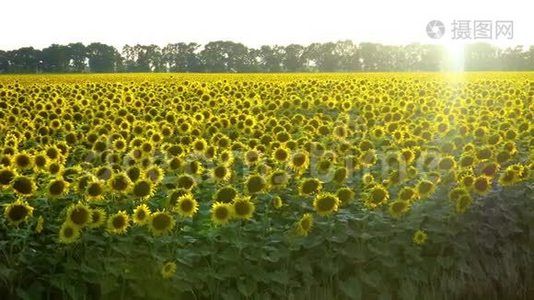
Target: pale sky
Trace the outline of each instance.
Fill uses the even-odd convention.
[[[10,50],[25,46],[46,47],[53,43],[66,44],[73,42],[103,42],[121,49],[124,44],[155,44],[163,46],[171,42],[195,42],[203,44],[217,40],[229,40],[242,43],[250,47],[279,44],[284,45],[295,43],[306,45],[312,42],[323,42],[350,39],[356,42],[378,42],[386,44],[429,43],[464,43],[451,38],[452,20],[513,20],[514,39],[508,40],[502,39],[489,41],[502,46],[517,45],[534,45],[534,21],[532,6],[528,1],[507,0],[496,1],[470,0],[454,1],[416,0],[398,1],[370,0],[365,1],[335,0],[320,1],[310,0],[272,0],[268,1],[240,0],[190,0],[186,1],[154,0],[149,1],[127,0],[1,0],[0,5],[0,50]],[[435,19],[443,21],[446,27],[445,36],[436,41],[429,38],[425,30],[427,23]]]

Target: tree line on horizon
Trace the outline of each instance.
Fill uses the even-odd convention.
[[[444,71],[451,70],[453,63],[448,55],[447,48],[441,45],[412,44],[398,46],[375,43],[355,43],[349,40],[335,42],[313,43],[307,46],[292,44],[285,46],[267,45],[256,48],[250,48],[240,43],[229,41],[214,41],[203,45],[196,43],[172,43],[162,47],[155,45],[125,45],[120,51],[112,46],[101,43],[93,43],[86,45],[79,43],[71,43],[67,45],[54,44],[41,50],[29,47],[8,51],[0,51],[0,73],[74,73],[93,72],[98,73],[115,72],[344,72],[419,71]],[[463,71],[523,71],[534,70],[534,45],[527,48],[519,46],[502,49],[486,43],[477,43],[464,46]]]

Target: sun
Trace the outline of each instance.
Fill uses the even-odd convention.
[[[463,72],[465,68],[465,44],[461,41],[453,40],[448,42],[444,45],[446,50],[445,54],[444,65],[445,69],[449,71],[456,72]]]

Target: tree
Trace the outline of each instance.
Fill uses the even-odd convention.
[[[234,72],[252,72],[256,69],[257,62],[255,58],[255,51],[250,51],[247,47],[240,43],[229,42],[225,42],[224,47],[225,52],[227,59],[227,71]]]
[[[299,72],[304,71],[305,60],[303,56],[305,48],[303,46],[296,44],[290,44],[284,48],[284,52],[283,65],[285,70],[289,72]]]
[[[10,64],[8,54],[7,52],[0,50],[0,73],[6,73],[10,72]]]
[[[8,52],[8,56],[10,68],[11,71],[15,73],[35,73],[39,71],[41,51],[37,50],[32,47],[24,47],[17,50],[13,50]]]
[[[521,71],[528,70],[528,57],[527,52],[523,51],[523,46],[518,46],[514,47],[506,48],[502,53],[502,62],[504,70],[515,71]]]
[[[185,44],[187,43],[177,43],[173,44],[169,44],[162,49],[162,59],[164,64],[170,72],[190,72],[194,70],[199,64],[198,58],[196,52],[200,45],[193,43]]]
[[[227,66],[227,61],[228,55],[225,50],[225,42],[221,41],[214,41],[216,42],[211,42],[205,45],[203,49],[200,53],[200,57],[205,71],[210,72],[224,72],[228,71]]]
[[[242,44],[229,41],[218,41],[207,43],[200,53],[200,58],[207,72],[252,72],[256,70],[258,64],[256,51],[252,51]]]
[[[87,48],[81,43],[68,43],[69,52],[68,50],[70,60],[69,61],[69,71],[74,72],[83,72],[88,67],[87,63],[88,57]]]
[[[258,65],[260,71],[267,72],[278,72],[282,71],[282,67],[284,56],[284,48],[280,46],[272,46],[274,47],[268,46],[261,46],[258,52],[258,56],[259,60]]]
[[[358,45],[349,40],[335,42],[313,43],[306,47],[296,44],[285,46],[273,46],[265,45],[257,49],[230,41],[214,41],[202,46],[195,43],[173,43],[161,48],[156,45],[125,45],[120,54],[114,47],[100,43],[93,43],[87,47],[80,43],[73,43],[66,45],[52,44],[41,51],[32,47],[25,47],[10,51],[0,51],[0,73],[71,72],[83,72],[88,70],[92,72],[243,72],[295,72],[318,71],[322,72],[387,71],[431,71],[450,70],[456,60],[448,59],[447,49],[440,45],[413,44],[397,46],[374,43],[362,43]],[[461,68],[468,71],[513,70],[517,71],[534,70],[534,46],[527,48],[520,46],[503,49],[482,43],[466,45]]]
[[[378,55],[379,45],[374,43],[361,43],[359,46],[359,51],[361,59],[362,67],[363,71],[377,71],[379,66]]]
[[[43,49],[41,54],[42,62],[42,71],[45,72],[58,73],[63,72],[67,72],[70,60],[69,53],[69,47],[56,44],[55,44]]]
[[[530,46],[528,51],[526,55],[527,57],[527,69],[531,71],[534,70],[534,46]]]
[[[336,42],[335,48],[335,52],[337,54],[339,61],[338,70],[343,71],[352,72],[357,71],[361,71],[361,65],[358,46],[348,39],[344,41],[340,41]]]
[[[464,49],[464,65],[466,71],[483,71],[496,70],[500,69],[499,62],[499,55],[498,48],[486,43],[476,43],[474,44],[466,45]]]
[[[127,44],[122,48],[123,66],[126,72],[136,72],[137,66],[137,50],[133,47]]]
[[[120,55],[117,50],[113,47],[105,44],[99,43],[91,43],[87,48],[88,57],[89,61],[89,67],[92,72],[102,73],[109,72],[113,72],[117,71],[122,64]]]

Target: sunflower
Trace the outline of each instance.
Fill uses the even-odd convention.
[[[468,190],[464,187],[455,187],[457,188],[453,188],[448,194],[448,197],[450,201],[455,202],[462,196],[464,195],[468,195],[469,194]]]
[[[469,206],[470,206],[473,201],[472,197],[468,194],[463,194],[456,200],[455,204],[455,208],[456,212],[460,214],[464,213]]]
[[[429,180],[423,179],[424,180],[420,180],[416,185],[416,190],[418,195],[422,198],[424,198],[432,194],[434,191],[436,187],[434,183],[433,182]]]
[[[218,182],[226,182],[231,178],[232,174],[231,169],[226,166],[227,165],[222,164],[217,166],[212,170],[211,175],[214,180]]]
[[[408,178],[416,178],[418,174],[419,171],[418,170],[415,166],[408,166],[407,170],[406,171]]]
[[[255,206],[254,204],[250,199],[250,197],[241,197],[234,199],[232,203],[233,212],[233,216],[240,219],[245,219],[247,220],[251,218],[255,210]]]
[[[418,199],[419,197],[419,193],[418,195],[417,190],[411,187],[405,186],[399,192],[398,196],[399,200],[412,202]]]
[[[176,205],[174,210],[181,216],[186,218],[190,218],[192,217],[197,213],[199,205],[197,201],[191,194],[188,193],[179,197]]]
[[[492,158],[494,154],[493,152],[493,148],[489,146],[484,146],[476,150],[476,158],[479,160],[487,160]]]
[[[295,232],[299,235],[303,236],[307,236],[311,231],[313,227],[314,221],[313,216],[309,213],[305,213],[295,224]]]
[[[263,176],[256,174],[252,174],[246,179],[245,183],[246,189],[249,194],[253,194],[262,192],[267,186],[267,183]]]
[[[195,180],[191,175],[187,174],[181,174],[177,179],[177,186],[178,188],[182,188],[187,190],[191,190],[196,185],[196,181]]]
[[[283,202],[280,196],[275,196],[272,200],[272,204],[275,209],[279,209],[283,206]]]
[[[232,151],[228,150],[223,150],[219,155],[219,159],[221,162],[222,163],[228,166],[233,164],[234,160],[234,156]]]
[[[333,132],[333,136],[337,139],[343,139],[347,137],[348,133],[347,127],[343,125],[339,125],[335,127],[334,126]]]
[[[44,228],[44,218],[41,216],[39,216],[37,220],[37,222],[35,228],[35,232],[37,233],[41,233]]]
[[[347,187],[341,187],[336,191],[336,195],[341,202],[342,205],[345,205],[351,202],[354,197],[355,194],[353,190]]]
[[[271,172],[269,176],[268,181],[270,187],[279,188],[283,187],[287,184],[289,180],[289,176],[286,171],[282,170],[276,170]]]
[[[11,166],[11,157],[8,155],[1,155],[0,153],[0,166],[7,167]]]
[[[104,209],[100,208],[95,208],[91,209],[91,220],[88,226],[90,228],[97,228],[101,226],[105,223],[107,214],[106,213]]]
[[[304,173],[307,168],[308,168],[309,164],[309,157],[306,151],[298,151],[291,156],[289,164],[289,167],[298,174]]]
[[[395,218],[399,218],[410,210],[410,203],[409,201],[401,200],[397,200],[393,202],[392,201],[389,205],[389,209],[388,210],[391,216]]]
[[[126,171],[127,176],[129,177],[130,181],[134,182],[138,180],[140,178],[145,176],[141,168],[138,166],[132,165],[134,166],[130,166]]]
[[[147,199],[153,194],[154,190],[153,184],[151,180],[147,179],[140,179],[135,182],[132,188],[132,194],[137,198],[143,199]]]
[[[68,191],[69,183],[62,178],[60,177],[58,178],[53,180],[49,182],[49,183],[46,190],[49,197],[54,198],[59,197],[63,195]]]
[[[53,174],[51,175],[59,174],[61,173],[63,169],[63,165],[57,162],[51,162],[47,165],[47,169],[48,173]]]
[[[519,176],[518,172],[514,168],[508,167],[503,171],[499,177],[498,181],[501,186],[509,186],[514,184],[519,180]]]
[[[439,160],[438,167],[440,169],[445,171],[449,171],[455,168],[456,163],[453,156],[445,156]]]
[[[428,236],[427,235],[424,231],[420,230],[418,230],[414,233],[413,238],[413,242],[417,245],[423,245],[426,241]]]
[[[365,201],[366,206],[371,207],[369,208],[374,208],[384,204],[388,201],[389,197],[389,193],[387,189],[383,186],[379,184],[375,184],[370,190],[367,194]]]
[[[105,191],[105,185],[104,181],[101,180],[88,178],[88,183],[86,184],[85,191],[85,196],[90,200],[96,201],[101,199]]]
[[[483,195],[487,193],[491,188],[491,178],[487,176],[483,175],[476,177],[473,183],[473,190],[477,193],[481,195]]]
[[[66,217],[66,222],[71,224],[76,227],[81,228],[91,223],[92,219],[91,212],[90,208],[80,202],[79,203],[70,205],[67,210]]]
[[[290,140],[291,137],[289,133],[288,134],[285,130],[281,130],[283,131],[278,132],[275,137],[278,142],[283,143],[284,143]]]
[[[435,169],[438,165],[440,160],[439,159],[438,154],[434,151],[427,151],[423,152],[420,158],[420,160],[423,164],[423,168],[425,171],[429,171]]]
[[[19,199],[14,202],[6,206],[4,212],[4,217],[8,220],[9,224],[17,226],[21,223],[26,222],[33,214],[34,207],[29,206],[27,202]]]
[[[160,235],[168,233],[175,227],[176,222],[173,216],[169,213],[165,211],[158,211],[151,214],[148,220],[147,225],[149,229],[153,235]]]
[[[174,188],[168,192],[167,196],[164,202],[164,206],[170,209],[174,209],[178,202],[179,197],[184,195],[190,193],[188,190],[181,188]]]
[[[461,177],[460,175],[459,181],[460,185],[466,188],[471,188],[475,180],[475,177],[471,174],[473,173],[469,173],[465,174],[464,173]]]
[[[8,186],[17,175],[17,173],[9,167],[5,167],[5,168],[0,169],[0,186]]]
[[[29,154],[25,152],[19,152],[13,157],[13,161],[14,167],[19,168],[17,169],[25,170],[33,168],[34,162],[34,161],[33,157]]]
[[[133,222],[138,225],[146,225],[151,215],[151,212],[149,208],[146,204],[140,204],[134,209],[132,217],[133,218]]]
[[[64,222],[60,228],[59,233],[59,242],[65,244],[70,244],[77,241],[80,237],[81,236],[80,229],[72,224],[67,222]]]
[[[348,170],[344,167],[339,167],[335,169],[333,176],[333,180],[339,184],[344,182],[347,179],[348,175]]]
[[[101,166],[95,171],[95,175],[97,178],[105,181],[111,178],[113,171],[111,167],[107,166]]]
[[[24,196],[29,196],[33,194],[36,190],[37,188],[35,183],[34,182],[32,177],[18,175],[20,176],[15,176],[11,182],[11,186],[16,193],[21,195]]]
[[[277,148],[273,151],[272,156],[273,160],[282,163],[288,160],[288,159],[290,155],[290,150],[283,146],[278,148]]]
[[[317,165],[317,171],[321,174],[325,174],[329,172],[333,166],[333,163],[331,159],[326,157],[322,157],[319,161]]]
[[[168,279],[174,276],[177,267],[175,262],[166,262],[162,267],[160,272],[162,277],[165,279]]]
[[[192,144],[192,148],[195,152],[200,153],[204,153],[207,147],[207,143],[204,139],[200,138],[197,138]]]
[[[393,168],[398,168],[400,163],[401,157],[400,153],[399,153],[396,151],[391,151],[387,153],[385,159],[384,157],[384,162],[386,163],[388,167]]]
[[[244,163],[249,166],[253,166],[254,165],[260,161],[260,153],[258,150],[254,149],[249,149],[251,150],[246,151],[244,155]]]
[[[359,158],[362,165],[366,167],[369,167],[373,165],[377,162],[377,155],[375,150],[374,149],[370,149],[361,153]]]
[[[237,190],[233,187],[229,185],[219,189],[214,195],[213,198],[215,202],[229,203],[233,201],[237,195],[238,194]]]
[[[301,181],[299,188],[299,193],[302,195],[310,195],[315,193],[319,193],[322,188],[322,182],[315,178],[307,178]]]
[[[86,175],[78,176],[75,184],[76,193],[77,192],[80,194],[84,194],[86,189],[89,182],[95,179],[93,175],[89,174],[84,174]]]
[[[147,155],[153,152],[155,148],[154,144],[150,141],[144,141],[140,146],[140,150],[142,151],[143,155]]]
[[[124,172],[120,172],[112,175],[108,182],[109,189],[112,191],[119,193],[124,194],[128,193],[131,187],[132,183],[128,175]]]
[[[212,204],[211,209],[211,218],[212,222],[216,225],[223,225],[229,222],[229,221],[232,217],[232,204],[228,203],[216,202]]]
[[[123,152],[127,150],[127,145],[128,147],[126,140],[123,138],[118,138],[114,140],[113,139],[112,146],[113,150],[119,152]]]
[[[409,148],[403,148],[400,153],[400,156],[406,164],[411,164],[415,158],[415,154],[413,150]]]
[[[116,234],[125,234],[127,231],[129,225],[130,219],[128,215],[125,211],[121,210],[114,214],[109,217],[107,223],[107,230],[109,233]]]
[[[182,167],[183,162],[182,158],[178,156],[174,156],[167,161],[168,170],[176,171],[177,170],[181,167]]]
[[[369,185],[375,182],[375,180],[374,176],[370,173],[366,173],[362,175],[362,180],[365,185]]]
[[[513,169],[516,173],[517,171],[518,176],[517,180],[518,182],[522,180],[527,179],[529,175],[529,171],[526,165],[517,164],[514,164],[509,166],[509,168]]]
[[[69,183],[69,184],[75,181],[76,178],[80,177],[80,176],[82,172],[82,168],[78,165],[74,166],[72,166],[65,169],[63,171],[61,174],[61,178],[65,181]]]
[[[322,193],[318,195],[314,199],[313,203],[313,207],[316,212],[320,215],[322,216],[326,216],[330,215],[338,210],[338,208],[341,202],[338,197],[334,194],[330,193]]]
[[[436,185],[440,183],[441,181],[441,175],[437,172],[430,172],[426,174],[427,178],[431,181]]]
[[[497,163],[501,164],[506,162],[511,159],[512,156],[509,151],[505,150],[501,150],[503,151],[498,152],[496,156],[496,159]]]
[[[500,165],[496,162],[486,162],[482,167],[480,171],[481,171],[482,175],[489,176],[487,177],[491,177],[495,176],[498,171],[500,167]]]
[[[155,185],[159,184],[162,180],[164,176],[164,172],[163,169],[158,166],[154,165],[152,166],[151,166],[144,171],[145,175],[145,178],[150,180]]]

